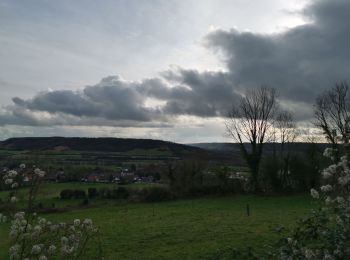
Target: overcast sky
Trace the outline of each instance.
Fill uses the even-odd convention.
[[[319,92],[338,81],[347,80],[350,74],[350,1],[346,0],[181,0],[140,0],[96,1],[0,0],[0,139],[16,136],[106,136],[154,138],[180,142],[200,142],[227,141],[224,136],[223,116],[244,90],[266,83],[278,90],[282,105],[294,112],[298,121],[309,120],[312,116],[312,103]]]

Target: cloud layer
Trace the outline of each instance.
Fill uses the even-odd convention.
[[[316,0],[300,13],[310,22],[278,34],[258,34],[247,32],[240,32],[236,30],[226,31],[218,30],[207,36],[208,44],[222,52],[233,84],[237,88],[242,89],[254,87],[260,84],[268,84],[278,89],[282,98],[292,101],[309,103],[314,101],[316,95],[325,88],[332,86],[335,82],[349,79],[350,66],[350,37],[348,33],[350,28],[350,2],[346,0]]]
[[[137,81],[126,81],[117,76],[106,77],[94,86],[87,86],[78,91],[64,90],[42,92],[30,99],[13,98],[13,105],[0,109],[0,125],[27,125],[38,126],[67,125],[93,125],[135,127],[168,127],[173,125],[177,117],[184,115],[205,118],[224,117],[231,106],[245,90],[265,84],[277,89],[283,105],[296,113],[296,117],[300,120],[310,119],[312,115],[312,104],[316,96],[324,89],[332,86],[335,82],[350,79],[350,37],[348,33],[350,28],[350,2],[346,0],[315,0],[300,13],[310,22],[280,33],[270,34],[261,34],[250,32],[243,32],[233,29],[228,31],[218,30],[211,33],[206,37],[206,44],[211,48],[219,51],[227,68],[226,72],[207,72],[177,68],[162,72],[159,77]]]
[[[160,78],[146,79],[139,82],[124,81],[119,76],[110,76],[103,79],[97,84],[93,86],[87,86],[78,91],[65,90],[41,92],[31,99],[24,100],[18,97],[13,98],[14,105],[5,107],[0,115],[0,124],[40,125],[90,125],[139,126],[147,127],[154,126],[169,126],[171,119],[177,116],[186,115],[192,115],[200,117],[209,117],[224,116],[229,106],[238,96],[234,92],[231,84],[224,73],[200,73],[194,70],[178,70],[164,72],[164,77]]]

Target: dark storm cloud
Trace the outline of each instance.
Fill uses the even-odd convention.
[[[31,99],[25,100],[17,97],[13,98],[14,105],[6,108],[5,113],[0,114],[0,124],[49,125],[69,125],[74,124],[78,125],[87,124],[117,125],[122,122],[131,126],[143,126],[150,125],[149,122],[168,122],[169,116],[186,115],[194,115],[202,117],[224,116],[228,107],[237,96],[234,92],[227,76],[223,73],[200,73],[194,70],[177,70],[163,72],[163,78],[148,79],[138,82],[123,81],[119,77],[113,76],[102,79],[100,83],[93,86],[88,86],[79,91],[60,90],[40,93]],[[145,105],[149,99],[162,104]]]
[[[223,52],[232,82],[238,88],[242,89],[254,87],[263,84],[271,85],[279,90],[281,98],[296,101],[313,102],[317,94],[325,88],[332,86],[335,82],[349,79],[350,73],[350,36],[349,32],[350,26],[350,0],[322,0],[315,1],[301,13],[312,22],[305,25],[299,26],[281,33],[270,35],[258,34],[247,32],[240,32],[236,30],[226,31],[219,30],[212,33],[207,37],[209,45]]]
[[[134,86],[137,83],[131,83],[125,82],[116,77],[108,77],[101,80],[100,84],[85,87],[82,91],[68,91],[70,90],[45,92],[40,93],[31,100],[23,100],[17,97],[13,99],[14,105],[33,111],[39,111],[53,113],[61,113],[78,117],[90,117],[103,118],[109,120],[121,120],[150,121],[152,117],[157,116],[158,112],[154,109],[144,107],[144,99]]]
[[[195,70],[183,70],[179,69],[178,71],[169,71],[164,73],[164,77],[170,81],[181,85],[171,89],[166,106],[164,108],[164,112],[168,114],[175,114],[194,115],[204,117],[223,116],[227,115],[227,112],[230,107],[239,97],[234,91],[233,86],[228,76],[228,74],[219,72],[203,72],[201,73]]]
[[[0,124],[55,125],[106,125],[139,126],[152,125],[156,122],[167,122],[172,120],[171,116],[186,115],[193,115],[201,117],[224,117],[230,106],[238,100],[239,94],[250,88],[265,84],[277,89],[284,106],[295,112],[299,120],[311,119],[312,113],[312,104],[315,98],[322,90],[331,86],[336,82],[349,79],[350,71],[350,0],[317,0],[301,12],[310,22],[281,33],[269,34],[260,34],[235,30],[226,31],[218,30],[208,35],[206,39],[209,46],[222,52],[228,72],[203,72],[178,68],[163,72],[160,77],[131,82],[113,76],[105,78],[99,83],[93,86],[88,86],[79,91],[62,90],[40,93],[31,99],[13,98],[14,105],[0,110]],[[150,100],[156,102],[152,105],[148,104]]]

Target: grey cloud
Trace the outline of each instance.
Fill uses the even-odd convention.
[[[226,31],[218,30],[208,35],[206,39],[209,47],[222,51],[227,72],[202,72],[178,68],[162,72],[159,77],[135,81],[125,81],[118,77],[112,76],[102,79],[100,83],[86,87],[79,91],[64,90],[40,93],[30,99],[13,98],[14,104],[6,108],[0,114],[0,124],[59,125],[111,125],[132,126],[161,125],[168,126],[177,115],[192,115],[202,117],[224,117],[232,104],[237,101],[242,91],[265,84],[276,88],[286,108],[296,112],[296,118],[300,120],[309,119],[312,115],[312,104],[317,94],[341,80],[349,80],[350,70],[350,37],[348,33],[350,28],[350,2],[346,0],[316,0],[301,12],[311,22],[280,33],[270,34],[260,34],[235,30]],[[161,101],[163,105],[148,106],[146,101],[150,98]]]
[[[346,0],[316,0],[301,13],[312,21],[308,24],[299,26],[284,32],[270,35],[245,32],[240,32],[236,30],[226,31],[218,30],[207,36],[209,46],[213,47],[223,52],[232,82],[239,89],[251,88],[263,84],[271,85],[279,90],[281,99],[300,101],[307,103],[313,102],[317,94],[324,89],[331,86],[337,81],[349,79],[350,66],[350,36],[348,32],[350,28],[350,2]]]
[[[66,90],[61,90],[57,91],[49,92],[44,92],[40,93],[31,100],[23,100],[17,97],[13,98],[13,101],[17,106],[24,107],[31,110],[45,111],[53,113],[57,112],[61,112],[78,116],[86,115],[90,116],[94,116],[96,112],[96,105],[90,101],[86,99],[77,92]]]
[[[131,83],[125,82],[117,77],[108,77],[101,80],[100,84],[85,87],[82,91],[77,91],[63,90],[47,92],[41,92],[33,98],[29,100],[24,100],[17,97],[13,99],[15,106],[10,109],[14,113],[18,113],[18,111],[46,112],[53,114],[68,115],[78,117],[97,118],[120,121],[122,120],[133,121],[148,122],[152,119],[160,116],[160,112],[155,109],[144,107],[144,97],[137,90],[135,86],[138,83]]]
[[[0,116],[0,124],[41,125],[106,125],[129,126],[140,126],[145,127],[155,125],[162,127],[169,126],[168,122],[173,116],[184,115],[193,115],[203,117],[225,116],[228,106],[238,97],[234,92],[228,76],[224,73],[205,72],[201,73],[195,70],[184,70],[178,69],[162,73],[162,77],[147,79],[140,81],[125,81],[117,76],[110,76],[103,79],[97,84],[92,86],[87,86],[80,91],[60,90],[48,92],[42,92],[30,99],[25,100],[18,97],[13,98],[14,105],[6,107],[6,113]],[[165,105],[151,106],[146,106],[146,102],[149,97],[162,102]]]
[[[179,85],[171,89],[171,93],[168,98],[168,102],[164,108],[165,113],[176,114],[183,114],[200,116],[205,117],[226,116],[228,110],[234,102],[240,97],[235,91],[227,73],[217,72],[199,72],[195,70],[186,70],[180,69],[177,71],[169,71],[163,74],[167,79],[181,85]]]
[[[64,113],[47,113],[43,115],[41,110],[40,112],[26,109],[21,107],[13,107],[7,107],[6,111],[0,112],[0,127],[8,125],[31,126],[39,127],[62,126],[109,126],[125,128],[126,127],[130,127],[161,128],[165,128],[172,127],[174,124],[164,121],[151,121],[147,122],[132,120],[109,120],[105,118],[99,117],[75,116]]]

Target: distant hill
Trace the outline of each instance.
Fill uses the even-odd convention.
[[[156,159],[165,158],[177,158],[200,157],[210,161],[221,162],[237,165],[244,165],[245,163],[241,156],[239,144],[235,143],[196,143],[187,145],[158,140],[148,139],[116,138],[100,138],[58,137],[25,137],[21,138],[11,138],[0,142],[0,150],[25,151],[36,151],[40,153],[46,154],[46,151],[59,152],[68,154],[72,151],[80,151],[83,153],[99,153],[102,157],[102,153],[120,153],[118,159],[123,160],[132,158],[136,159],[152,157]],[[292,147],[293,152],[306,153],[310,148],[310,143],[295,143]],[[264,155],[272,154],[273,149],[278,149],[279,144],[265,143]],[[317,148],[321,151],[330,146],[328,144],[316,144]]]
[[[155,150],[167,152],[170,152],[174,155],[178,156],[190,153],[204,153],[203,149],[197,147],[159,140],[145,139],[119,138],[95,138],[63,137],[25,137],[21,138],[11,138],[0,142],[0,149],[15,150],[20,150],[41,151],[46,150],[65,151],[69,150],[84,151],[115,152],[127,152],[135,150]]]
[[[214,151],[220,151],[235,152],[239,152],[240,150],[239,145],[236,143],[192,143],[194,144],[189,144],[189,145],[203,149]]]
[[[205,149],[209,151],[222,153],[229,154],[232,156],[238,155],[240,152],[240,147],[238,143],[192,143],[194,144],[189,144],[189,145],[203,149]],[[310,143],[305,143],[299,142],[297,143],[293,143],[291,147],[292,150],[296,152],[307,152],[310,146]],[[273,144],[275,143],[266,143],[264,149],[265,153],[270,153],[275,149],[279,149],[280,144],[279,143]],[[324,143],[318,143],[314,145],[316,145],[318,149],[323,150],[327,147],[330,147],[330,144]],[[249,143],[245,143],[245,145],[249,150]]]

